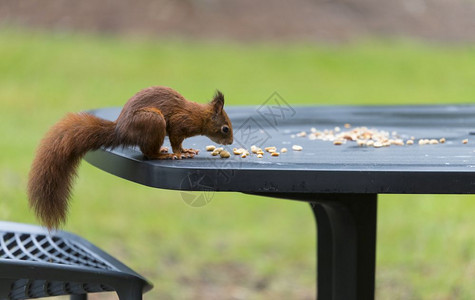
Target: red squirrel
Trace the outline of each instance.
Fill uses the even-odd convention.
[[[76,175],[76,170],[82,158],[88,151],[97,149],[101,147],[138,146],[147,159],[172,159],[191,158],[198,154],[198,150],[182,148],[182,143],[185,138],[200,135],[206,136],[216,143],[227,145],[233,143],[233,132],[231,122],[223,108],[224,104],[224,95],[218,90],[210,103],[204,104],[189,101],[176,91],[170,88],[157,86],[144,89],[138,92],[126,103],[116,121],[108,121],[87,113],[72,113],[68,114],[50,129],[40,143],[29,174],[28,188],[29,204],[43,224],[51,229],[56,228],[65,223],[73,180]],[[173,153],[167,153],[168,149],[162,147],[164,140],[168,134]]]

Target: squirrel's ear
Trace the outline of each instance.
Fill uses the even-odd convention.
[[[218,89],[213,99],[210,103],[213,108],[213,110],[216,114],[220,114],[222,112],[224,104],[224,96]]]

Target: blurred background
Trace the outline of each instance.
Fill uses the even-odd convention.
[[[49,127],[67,112],[122,105],[138,90],[153,85],[165,85],[175,88],[187,98],[200,102],[209,101],[217,87],[225,93],[227,105],[261,105],[275,91],[291,105],[363,105],[475,103],[475,0],[300,0],[296,1],[170,0],[73,1],[69,0],[16,1],[0,0],[0,219],[31,223],[37,222],[28,207],[25,190],[28,171],[38,142]],[[80,167],[69,220],[65,228],[90,240],[153,281],[156,286],[144,299],[315,299],[315,230],[313,217],[307,204],[231,193],[216,193],[209,204],[200,208],[190,207],[181,199],[180,192],[147,188],[107,174],[84,162]],[[475,196],[382,195],[379,202],[376,292],[378,299],[474,299],[475,259]],[[115,299],[115,295],[105,295],[94,299]]]

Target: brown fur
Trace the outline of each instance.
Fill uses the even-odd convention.
[[[77,167],[81,159],[88,151],[98,149],[102,147],[111,147],[137,145],[148,159],[159,159],[192,157],[199,152],[193,149],[182,149],[182,143],[185,138],[197,135],[204,135],[221,144],[229,144],[233,143],[232,125],[224,109],[224,96],[218,91],[213,100],[207,104],[201,104],[189,101],[173,89],[164,87],[152,87],[143,90],[134,95],[125,105],[118,118],[115,122],[107,121],[86,113],[68,114],[51,128],[40,143],[29,176],[28,189],[29,203],[42,223],[49,228],[56,228],[65,222],[67,214],[71,190]],[[159,152],[166,135],[170,137],[173,154]],[[228,133],[223,132],[223,126],[230,128]]]

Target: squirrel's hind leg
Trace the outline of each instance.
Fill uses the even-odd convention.
[[[128,118],[126,124],[117,124],[121,127],[119,131],[123,134],[122,138],[125,144],[138,146],[143,154],[149,159],[171,159],[178,158],[166,153],[168,149],[165,150],[166,147],[162,147],[166,134],[166,121],[163,115],[159,109],[151,107],[147,107],[135,111],[132,116]]]

